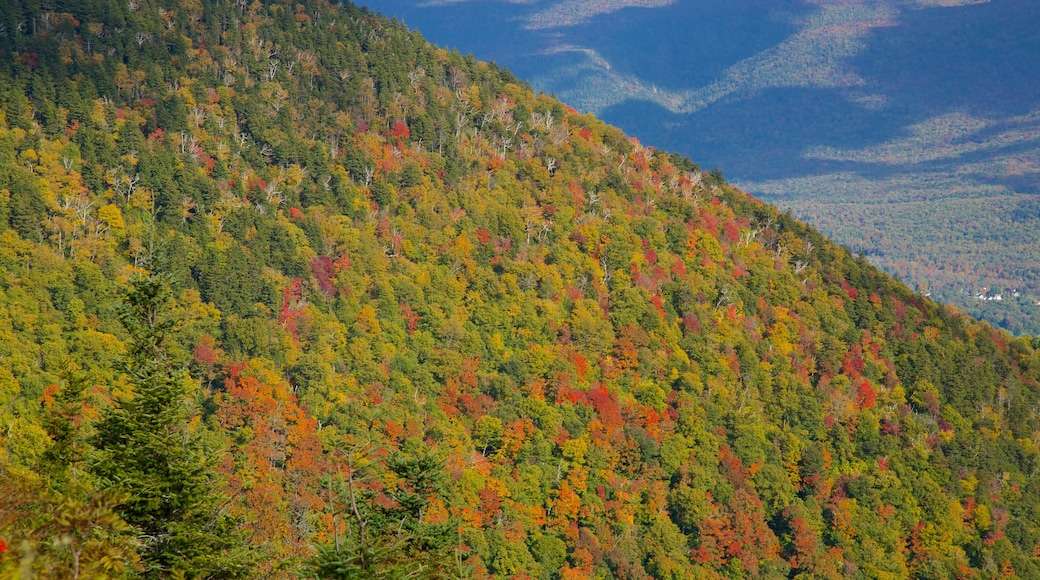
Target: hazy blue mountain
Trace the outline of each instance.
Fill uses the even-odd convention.
[[[652,146],[682,151],[705,167],[720,167],[729,179],[758,196],[788,208],[894,274],[1013,332],[1040,332],[1040,166],[1040,3],[1030,0],[737,1],[707,0],[375,0],[371,7],[403,20],[437,43],[501,63],[539,89],[553,93],[580,110],[593,112]]]

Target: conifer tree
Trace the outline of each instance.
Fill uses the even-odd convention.
[[[120,517],[116,508],[125,498],[125,493],[118,490],[98,490],[82,472],[86,443],[82,434],[84,380],[69,369],[64,388],[53,384],[44,391],[43,403],[46,413],[42,423],[52,442],[41,455],[33,475],[0,474],[0,535],[19,539],[15,542],[17,565],[0,550],[0,578],[8,578],[15,568],[28,577],[65,578],[121,578],[138,564],[137,543],[125,521]]]
[[[134,389],[129,397],[119,400],[98,425],[93,471],[103,484],[126,492],[129,497],[119,508],[120,515],[136,529],[141,543],[145,577],[171,577],[239,578],[249,576],[251,561],[233,520],[221,512],[223,499],[217,491],[212,462],[205,457],[200,443],[188,427],[193,414],[190,379],[185,369],[172,358],[170,346],[179,321],[171,314],[173,302],[169,281],[159,274],[133,279],[118,314],[130,337],[123,367]]]
[[[341,537],[337,534],[332,545],[319,546],[317,556],[306,563],[302,575],[307,578],[347,580],[376,579],[444,578],[452,575],[449,569],[452,559],[453,536],[451,523],[432,524],[424,521],[430,498],[442,487],[445,476],[441,460],[429,452],[414,448],[389,454],[383,461],[376,458],[386,451],[359,446],[345,454],[347,468],[342,477],[330,478],[329,487],[336,490],[334,503],[344,520],[345,534]],[[383,487],[382,480],[395,481],[391,487]]]

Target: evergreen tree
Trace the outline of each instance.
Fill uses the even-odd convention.
[[[130,498],[119,508],[120,515],[137,530],[141,544],[145,577],[177,576],[215,578],[233,578],[249,576],[251,561],[233,520],[221,513],[222,496],[217,492],[213,474],[213,462],[207,459],[188,425],[193,414],[188,373],[171,357],[170,346],[178,321],[171,313],[173,300],[169,282],[162,275],[142,276],[132,281],[118,316],[131,337],[123,366],[133,386],[133,395],[121,400],[99,423],[95,444],[97,450],[92,469],[102,483],[128,493]]]
[[[51,443],[41,456],[37,471],[48,479],[53,487],[60,488],[68,484],[70,479],[74,479],[83,464],[86,441],[79,428],[82,422],[83,398],[87,383],[69,369],[66,379],[67,384],[62,388],[53,386],[44,391],[44,406],[47,412],[43,417],[42,425],[50,437]]]
[[[344,580],[378,579],[442,578],[451,576],[453,537],[451,523],[431,524],[423,520],[431,498],[442,488],[445,477],[441,460],[429,452],[417,449],[392,453],[383,460],[378,460],[379,451],[353,449],[345,455],[348,466],[346,479],[329,480],[329,489],[337,491],[337,510],[344,520],[344,536],[335,535],[333,545],[319,546],[317,556],[307,563],[303,572],[303,577]],[[384,488],[383,480],[395,482]]]
[[[119,578],[138,566],[137,540],[133,536],[131,527],[119,516],[117,508],[126,498],[121,490],[97,490],[87,478],[81,477],[85,443],[81,430],[83,422],[83,393],[87,383],[69,369],[66,387],[49,386],[44,392],[43,403],[46,412],[42,423],[52,443],[43,451],[33,475],[1,474],[0,480],[0,535],[21,539],[15,545],[18,558],[6,558],[0,549],[0,578],[9,578],[16,567],[24,577],[59,578]]]

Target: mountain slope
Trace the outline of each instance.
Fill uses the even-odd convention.
[[[541,2],[381,0],[373,5],[421,30],[433,42],[494,59],[537,87],[650,143],[683,153],[707,167],[719,166],[742,189],[786,209],[902,280],[1014,334],[1040,334],[1040,279],[1037,274],[1040,223],[1035,207],[1040,181],[1040,6],[1029,0],[899,0],[737,1],[699,0],[546,0]]]
[[[215,486],[224,500],[211,530],[196,513],[170,519],[211,534],[232,519],[241,523],[255,562],[229,548],[223,562],[192,559],[185,573],[233,576],[602,578],[1038,576],[1040,359],[1029,339],[1016,339],[914,293],[793,219],[725,184],[685,158],[645,147],[622,132],[535,93],[495,66],[427,45],[415,32],[348,4],[22,2],[6,12],[0,62],[0,573],[13,576],[19,566],[56,576],[162,574],[156,544],[139,522],[142,498],[112,473],[112,426],[148,394],[134,369],[144,338],[115,315],[147,280],[175,288],[164,348],[147,351],[171,369],[169,426],[185,447],[174,456],[206,463],[191,490]]]

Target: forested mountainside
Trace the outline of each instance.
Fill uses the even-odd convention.
[[[0,577],[361,578],[1040,577],[1040,357],[1029,339],[1012,337],[921,297],[807,227],[736,190],[687,159],[655,150],[520,84],[505,70],[427,45],[419,35],[363,9],[321,2],[9,1],[0,27]]]
[[[1040,334],[1040,31],[1040,4],[1032,0],[675,0],[379,0],[372,5],[418,29],[431,41],[498,62],[532,85],[655,146],[685,154],[707,168],[720,167],[735,185],[813,225],[833,240],[867,256],[871,263],[936,299],[1017,335]]]

